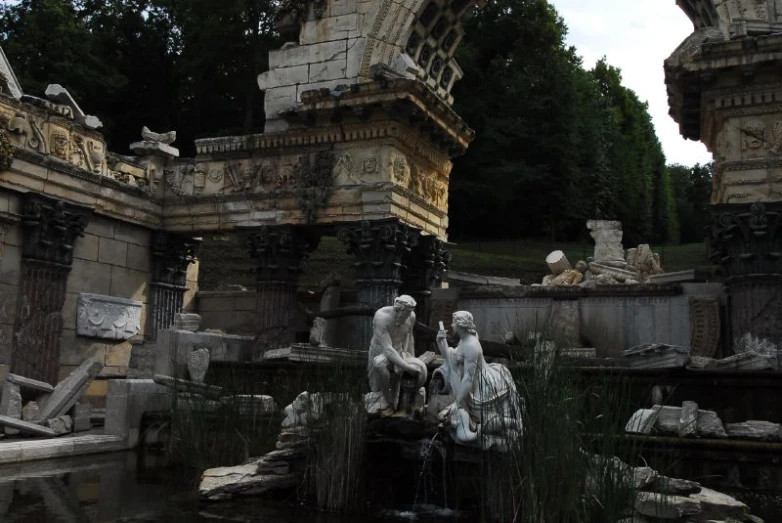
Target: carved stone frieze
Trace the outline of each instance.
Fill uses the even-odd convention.
[[[706,297],[692,297],[689,304],[690,314],[690,341],[691,355],[705,357],[714,358],[719,347],[721,331],[720,303],[718,298]]]
[[[141,314],[143,303],[138,301],[96,294],[80,293],[78,297],[77,308],[77,334],[81,336],[115,340],[128,340],[140,332],[141,324]]]
[[[27,195],[23,208],[21,223],[24,241],[22,254],[24,258],[70,266],[72,261],[74,243],[78,237],[82,236],[85,228],[92,213],[91,209],[66,203],[39,195]]]

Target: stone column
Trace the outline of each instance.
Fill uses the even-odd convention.
[[[82,235],[93,210],[38,195],[30,195],[24,203],[21,223],[23,231],[22,263],[11,363],[11,372],[49,383],[56,383],[58,379],[61,337],[63,326],[62,310],[65,299],[67,279],[71,269],[74,243]]]
[[[153,238],[152,252],[154,260],[153,279],[150,286],[150,317],[148,323],[148,336],[154,340],[158,330],[167,329],[173,324],[175,314],[182,313],[184,295],[187,290],[187,270],[189,265],[195,262],[199,241],[191,238],[159,231]]]
[[[751,204],[721,204],[712,206],[713,224],[710,231],[710,248],[712,260],[722,267],[729,299],[730,330],[734,349],[742,345],[741,340],[748,334],[759,340],[767,340],[782,348],[782,203],[755,203]]]
[[[295,341],[296,293],[298,286],[302,263],[319,242],[319,237],[306,227],[294,226],[273,226],[262,228],[251,234],[250,239],[251,252],[256,264],[258,323],[255,358],[261,358],[265,352],[271,349],[290,346]]]
[[[377,309],[392,304],[399,293],[405,266],[412,248],[417,242],[420,232],[395,219],[364,221],[359,224],[341,225],[338,229],[338,237],[347,247],[348,253],[356,257],[357,292],[357,301],[361,304]],[[357,325],[349,342],[350,348],[367,348],[371,339],[372,331],[372,318],[366,317],[358,320]]]
[[[431,316],[431,301],[432,291],[440,286],[443,277],[449,266],[451,255],[445,248],[443,241],[434,236],[423,236],[418,239],[418,243],[412,248],[408,265],[404,274],[401,293],[411,295],[417,302],[416,312],[417,320],[429,326]],[[416,337],[416,351],[418,355],[425,350],[425,344]]]

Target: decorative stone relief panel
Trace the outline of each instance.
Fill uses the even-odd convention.
[[[141,315],[143,303],[138,301],[109,296],[85,293],[80,293],[78,297],[77,312],[77,334],[81,336],[115,340],[127,340],[139,333],[141,328]]]

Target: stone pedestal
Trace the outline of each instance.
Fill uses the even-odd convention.
[[[267,350],[289,346],[296,341],[294,328],[296,309],[296,293],[302,263],[310,252],[317,246],[319,238],[305,227],[293,226],[262,227],[250,236],[251,250],[256,263],[258,291],[257,289],[258,323],[256,352],[253,357],[260,358]]]
[[[366,305],[375,309],[392,304],[399,293],[405,266],[409,261],[409,256],[412,248],[417,245],[420,233],[396,219],[388,220],[364,221],[359,224],[340,225],[338,229],[338,238],[346,245],[348,253],[356,257],[356,267],[357,301],[362,305]],[[347,344],[352,348],[368,348],[372,334],[372,317],[358,318],[356,328]]]
[[[19,289],[11,366],[11,372],[33,379],[53,383],[58,381],[61,336],[63,327],[62,309],[65,299],[67,280],[71,268],[74,243],[82,235],[92,211],[86,208],[72,205],[56,200],[36,195],[29,196],[25,202],[21,224],[23,229],[22,272]]]
[[[168,328],[173,324],[176,314],[182,313],[184,295],[187,290],[187,270],[189,265],[195,262],[199,242],[193,239],[162,232],[158,232],[153,239],[153,245],[154,267],[153,280],[150,286],[150,318],[148,330],[149,337],[154,339],[157,331]]]

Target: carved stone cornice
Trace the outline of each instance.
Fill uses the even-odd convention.
[[[74,205],[39,195],[27,195],[23,207],[21,222],[23,230],[23,241],[22,258],[56,264],[69,267],[72,263],[73,249],[76,239],[82,236],[93,211],[88,208]]]
[[[407,259],[412,249],[417,243],[421,233],[395,219],[389,220],[363,221],[359,224],[339,225],[337,229],[337,236],[346,245],[348,253],[354,255],[356,259],[355,266],[357,273],[357,285],[374,285],[378,283],[385,283],[395,286],[400,286]]]
[[[298,226],[276,226],[272,227],[262,227],[249,235],[249,240],[251,252],[256,264],[256,279],[259,284],[282,284],[296,286],[302,269],[302,264],[319,243],[319,236],[307,228]]]
[[[185,289],[187,285],[187,271],[190,264],[195,263],[198,250],[200,244],[200,240],[174,234],[159,231],[153,236],[152,253],[154,258],[153,283]]]
[[[710,228],[710,257],[713,262],[721,266],[725,276],[729,278],[744,277],[752,275],[763,275],[782,274],[782,204],[774,203],[753,203],[751,204],[722,204],[712,206],[712,214],[713,224]]]

